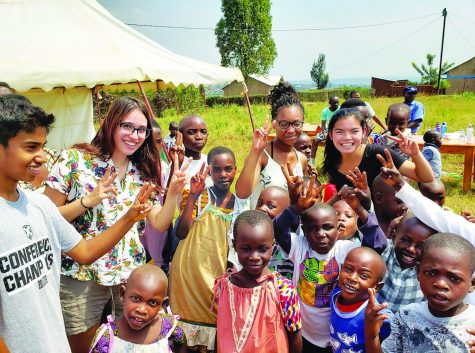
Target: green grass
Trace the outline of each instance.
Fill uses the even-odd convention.
[[[209,139],[204,151],[205,153],[215,146],[222,145],[231,148],[236,154],[238,168],[242,168],[244,160],[249,150],[252,132],[247,107],[231,105],[229,106],[216,106],[205,110],[199,113],[207,122],[209,133]],[[423,103],[425,107],[425,119],[420,131],[424,131],[430,127],[434,127],[436,122],[447,122],[449,132],[456,131],[466,127],[470,123],[475,123],[475,93],[455,96],[418,96],[417,100]],[[473,189],[469,192],[462,191],[463,155],[442,155],[444,171],[454,176],[444,176],[442,179],[446,185],[447,191],[446,205],[458,213],[463,210],[475,212],[475,193]],[[311,123],[319,123],[321,111],[328,104],[323,102],[305,102],[305,121]],[[388,106],[393,103],[401,102],[403,98],[368,98],[367,101],[371,104],[377,115],[381,118],[385,117]],[[254,105],[253,109],[256,125],[259,126],[270,111],[270,107],[265,105]],[[169,110],[164,117],[158,120],[163,130],[164,134],[168,134],[168,123],[173,120],[179,121],[182,116],[178,116]],[[318,150],[317,163],[322,163],[323,148]]]

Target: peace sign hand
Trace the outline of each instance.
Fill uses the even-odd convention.
[[[151,201],[149,199],[151,195],[155,189],[155,184],[145,183],[140,190],[134,202],[127,212],[123,217],[126,217],[134,223],[143,219],[147,216],[153,206]]]
[[[389,315],[386,313],[381,313],[380,311],[388,307],[387,303],[377,304],[375,297],[376,292],[374,288],[368,288],[369,299],[368,304],[365,311],[364,330],[365,334],[365,340],[372,339],[379,336],[379,333],[384,321],[385,320],[389,319]]]
[[[281,164],[281,169],[287,182],[288,190],[290,201],[292,205],[297,203],[300,196],[301,196],[303,181],[302,177],[293,175],[293,171],[291,167],[290,162],[287,162],[285,166]]]
[[[300,213],[306,210],[311,207],[317,202],[322,202],[322,192],[326,185],[324,184],[319,186],[315,186],[316,175],[312,175],[308,188],[303,187],[300,195],[298,199],[296,204],[293,204],[293,206],[299,214]]]
[[[252,150],[258,151],[260,154],[267,144],[268,140],[268,136],[273,127],[273,123],[269,123],[269,116],[266,116],[264,123],[261,127],[255,130],[252,137]]]
[[[184,187],[186,183],[186,170],[191,162],[191,158],[184,160],[183,164],[179,168],[178,155],[175,153],[173,161],[173,173],[170,182],[168,190],[167,195],[174,194],[172,195],[177,195],[181,194]]]
[[[205,181],[210,169],[210,166],[206,166],[204,162],[201,167],[199,172],[191,178],[190,183],[190,196],[192,196],[196,198],[197,199],[204,189],[206,184]]]
[[[175,159],[175,155],[177,155],[179,164],[180,166],[183,162],[184,158],[184,156],[183,137],[181,132],[178,131],[176,134],[175,144],[171,146],[169,150],[169,154],[171,159],[171,162],[174,163]]]
[[[393,162],[392,157],[388,149],[384,149],[385,154],[386,158],[385,160],[380,154],[376,154],[378,159],[383,166],[381,169],[381,176],[384,182],[389,185],[399,190],[405,183],[400,173],[395,166]]]
[[[416,142],[412,139],[403,135],[403,133],[398,129],[395,130],[395,131],[399,137],[399,138],[389,135],[388,134],[388,138],[398,143],[400,148],[400,151],[407,155],[411,156],[412,157],[420,152],[419,148]]]
[[[356,167],[353,171],[349,171],[346,177],[355,187],[354,191],[360,202],[363,207],[368,211],[371,207],[371,194],[367,179],[367,175],[365,171],[362,174],[358,167]]]
[[[89,194],[83,197],[82,202],[87,208],[92,208],[100,204],[103,199],[116,197],[118,193],[114,185],[113,184],[118,174],[115,172],[111,174],[111,166],[108,166],[103,176],[97,184],[93,191]]]

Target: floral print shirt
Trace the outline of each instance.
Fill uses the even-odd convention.
[[[110,286],[125,282],[132,270],[145,263],[145,252],[139,238],[143,234],[145,227],[145,220],[136,223],[116,245],[107,253],[90,265],[80,265],[68,256],[62,255],[61,266],[62,274],[82,281],[93,280],[101,285]],[[74,148],[63,151],[49,174],[47,185],[60,192],[67,195],[66,204],[70,203],[92,192],[105,173],[107,167],[111,166],[113,172],[115,169],[112,160],[104,161],[86,152]],[[121,180],[117,178],[114,182],[118,193],[117,197],[102,200],[100,204],[82,214],[71,222],[76,229],[86,240],[94,237],[108,228],[120,219],[133,203],[140,189],[145,182],[136,166],[129,162],[125,176]]]

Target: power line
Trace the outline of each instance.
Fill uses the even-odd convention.
[[[467,22],[473,24],[471,25],[475,25],[475,22],[474,22],[463,17],[451,11],[450,10],[450,14],[455,16]]]
[[[419,32],[438,20],[440,18],[436,18],[423,26],[413,31],[407,35],[392,43],[374,52],[351,63],[334,70],[333,70],[329,73],[333,73],[341,70],[351,66],[365,60],[374,56],[396,45]]]
[[[468,44],[474,48],[475,48],[475,45],[468,40],[458,28],[455,24],[456,23],[452,22],[450,18],[448,18],[449,23],[451,24],[458,33]]]
[[[272,32],[291,32],[314,31],[318,31],[339,30],[350,29],[365,28],[381,26],[399,23],[413,21],[437,15],[440,13],[434,13],[428,15],[386,22],[372,24],[351,26],[335,27],[308,28],[281,29],[273,29]],[[214,31],[216,28],[206,27],[196,27],[182,26],[160,25],[147,24],[125,23],[130,26],[141,27],[161,28],[172,29],[197,30],[210,30]],[[247,28],[237,28],[233,29],[227,29],[230,30],[235,31],[252,30]]]

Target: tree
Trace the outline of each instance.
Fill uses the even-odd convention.
[[[427,64],[425,65],[422,63],[419,67],[415,62],[411,62],[412,67],[421,75],[421,83],[425,84],[436,85],[438,78],[438,67],[434,67],[433,65],[436,55],[428,53],[426,56]],[[446,60],[442,65],[442,69],[441,72],[442,74],[451,68],[456,64],[454,63],[449,64]]]
[[[216,27],[215,32],[217,43],[221,56],[221,65],[228,67],[230,66],[239,67],[245,78],[252,74],[267,74],[272,66],[277,54],[275,43],[271,35],[272,19],[270,12],[271,5],[269,0],[222,0],[222,8],[223,15]]]
[[[325,72],[326,65],[325,58],[325,54],[319,54],[317,61],[314,61],[310,74],[312,79],[315,83],[318,89],[322,89],[326,87],[328,83],[329,79],[329,74]]]

